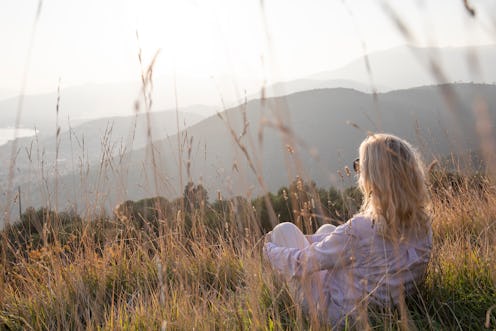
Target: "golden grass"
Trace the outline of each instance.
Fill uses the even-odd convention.
[[[10,330],[100,329],[105,330],[165,329],[170,330],[214,329],[227,330],[330,329],[330,326],[307,319],[295,304],[286,288],[272,273],[262,258],[260,234],[256,227],[239,227],[231,222],[229,206],[224,213],[217,213],[214,219],[225,224],[214,231],[205,225],[204,213],[191,212],[195,226],[188,234],[181,225],[161,222],[160,234],[151,233],[119,219],[85,220],[68,236],[56,236],[64,241],[51,240],[36,247],[19,247],[3,268],[0,299],[0,328]],[[495,194],[489,187],[482,192],[468,188],[433,199],[434,250],[426,281],[419,289],[419,294],[408,300],[408,323],[400,322],[399,312],[368,311],[367,326],[374,329],[414,329],[480,329],[486,322],[486,313],[496,301],[496,233],[494,222],[496,217]],[[488,314],[489,328],[496,328],[496,315]]]

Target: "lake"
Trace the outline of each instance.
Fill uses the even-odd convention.
[[[15,133],[17,138],[24,137],[34,136],[36,133],[36,131],[31,129],[21,128],[17,129],[17,133],[14,128],[10,127],[6,128],[0,128],[0,145],[4,145],[5,144],[9,141],[14,140],[15,136],[14,137]]]

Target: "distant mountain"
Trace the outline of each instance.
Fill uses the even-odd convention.
[[[276,97],[302,91],[326,88],[345,87],[368,93],[375,89],[380,92],[443,83],[465,82],[486,83],[496,83],[496,67],[493,62],[496,57],[496,45],[453,48],[422,48],[405,46],[368,54],[370,73],[363,58],[353,60],[351,63],[337,70],[318,73],[298,80],[276,83],[265,88],[265,97]],[[256,79],[236,79],[231,76],[209,77],[205,76],[191,77],[172,77],[161,76],[153,78],[153,90],[152,97],[154,110],[174,108],[176,101],[181,108],[197,104],[212,105],[203,112],[212,115],[218,110],[236,106],[248,99],[262,97],[261,88],[256,83]],[[140,82],[93,84],[63,88],[60,93],[59,116],[59,125],[67,129],[69,121],[74,125],[79,124],[88,119],[104,116],[127,116],[133,113],[136,101],[142,97]],[[38,129],[41,135],[51,135],[54,131],[56,117],[57,93],[35,95],[25,95],[23,103],[21,121],[21,127]],[[2,92],[0,89],[0,128],[14,127],[19,100],[15,97],[2,100]],[[434,72],[442,73],[436,76]],[[144,111],[144,105],[139,108]]]
[[[71,122],[72,126],[85,122],[91,119],[113,116],[129,116],[135,113],[136,102],[142,99],[139,83],[110,83],[108,84],[91,84],[65,88],[60,91],[58,122],[62,129],[67,129]],[[56,109],[58,96],[56,92],[36,95],[24,95],[21,113],[21,127],[32,129],[36,128],[41,136],[54,135],[57,117]],[[0,128],[15,126],[19,100],[19,96],[0,101]],[[196,106],[190,103],[188,107],[181,107],[185,112],[196,113],[214,112],[218,108],[203,106]],[[163,107],[164,103],[154,102],[151,110],[174,108],[174,99],[172,98],[168,101],[169,108]],[[142,101],[139,109],[141,113],[146,111]]]
[[[268,86],[265,90],[265,97],[275,97],[289,95],[297,92],[320,89],[337,88],[346,88],[368,93],[372,93],[373,91],[372,87],[368,84],[362,83],[357,81],[340,79],[327,80],[309,79],[299,79],[294,81],[276,83]],[[247,99],[256,99],[261,97],[261,92],[249,98]],[[388,88],[382,85],[381,90],[387,90]]]
[[[132,107],[138,96],[139,91],[138,86],[132,86],[128,84],[109,84],[105,86],[101,85],[88,85],[76,87],[70,87],[61,91],[59,105],[59,125],[66,129],[69,125],[69,121],[72,123],[80,123],[82,119],[94,117],[105,117],[105,114],[115,115],[117,113],[131,115],[133,111]],[[56,111],[58,94],[54,92],[35,95],[25,95],[23,98],[21,112],[21,126],[32,129],[36,127],[39,131],[40,135],[46,136],[54,134],[56,123]],[[14,127],[16,119],[19,101],[19,96],[0,101],[0,127]]]
[[[187,113],[182,111],[177,112],[173,111],[151,112],[148,119],[146,114],[140,113],[134,116],[106,118],[89,121],[61,132],[57,139],[54,129],[53,135],[23,138],[17,139],[16,166],[16,182],[22,182],[37,181],[42,177],[54,176],[56,169],[57,175],[62,176],[82,167],[98,166],[104,156],[110,158],[144,147],[150,139],[155,140],[162,140],[202,120],[205,117],[194,113]],[[9,173],[8,160],[11,160],[13,141],[0,146],[0,159],[5,160],[5,166],[0,169],[0,183],[2,187],[6,186]],[[42,176],[41,167],[46,171]],[[151,128],[149,137],[147,128]]]
[[[369,73],[364,58],[355,60],[349,64],[337,70],[319,73],[309,76],[308,79],[319,80],[332,80],[337,79],[352,80],[370,86],[373,81],[378,91],[395,90],[444,83],[469,82],[480,83],[496,83],[496,67],[493,62],[496,57],[496,45],[449,48],[424,48],[404,46],[378,52],[371,53],[367,55],[370,67]],[[442,74],[436,77],[434,73],[437,69]]]
[[[277,97],[308,90],[343,87],[369,93],[375,90],[380,92],[443,83],[470,82],[491,84],[496,82],[496,67],[493,62],[496,57],[496,45],[485,46],[450,48],[423,48],[403,46],[367,55],[370,73],[363,58],[354,60],[349,64],[337,70],[317,73],[308,77],[292,81],[275,83],[264,88],[265,97]],[[225,76],[215,77],[170,77],[160,76],[153,79],[152,109],[166,109],[175,107],[176,99],[179,106],[183,107],[198,104],[213,105],[203,111],[211,116],[218,110],[236,106],[248,99],[263,97],[261,89],[255,79],[243,80]],[[136,102],[142,99],[141,84],[137,82],[123,83],[90,84],[65,88],[61,90],[59,108],[59,125],[66,129],[69,125],[69,120],[73,125],[102,116],[126,116],[133,113]],[[41,135],[53,134],[56,120],[57,92],[37,95],[28,95],[24,97],[21,118],[21,127],[32,129],[36,127]],[[2,100],[0,90],[0,128],[14,127],[19,101],[17,97]],[[139,109],[144,110],[143,101]]]
[[[57,180],[58,200],[55,196],[54,181],[46,181],[41,185],[23,185],[24,206],[57,201],[59,209],[75,203],[82,210],[97,210],[96,206],[110,206],[127,199],[138,199],[159,194],[169,198],[180,196],[188,179],[203,183],[214,200],[217,190],[225,195],[258,195],[261,191],[260,179],[270,192],[288,184],[298,175],[314,180],[322,187],[334,186],[343,187],[354,183],[353,177],[347,177],[343,167],[349,166],[356,157],[358,145],[369,132],[391,132],[407,139],[419,148],[427,161],[454,153],[480,148],[480,135],[494,130],[496,122],[496,85],[458,84],[454,85],[428,86],[373,95],[349,89],[326,89],[295,93],[289,96],[249,101],[246,105],[230,109],[217,116],[210,117],[188,128],[179,135],[155,142],[152,148],[139,149],[105,161],[94,167],[85,168],[70,175],[62,176]],[[242,148],[234,142],[233,135],[238,138]],[[480,133],[481,126],[490,130]]]
[[[496,67],[493,62],[496,57],[496,44],[487,46],[462,47],[454,48],[423,48],[407,46],[403,46],[383,51],[366,54],[370,70],[369,72],[364,58],[356,59],[345,66],[336,70],[317,73],[304,78],[285,82],[280,82],[267,86],[264,91],[266,97],[277,97],[303,91],[327,88],[348,88],[367,93],[380,92],[445,83],[496,83]],[[249,95],[248,99],[262,98],[262,90]],[[433,68],[440,71],[437,77],[434,73]]]

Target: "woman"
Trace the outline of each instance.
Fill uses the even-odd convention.
[[[293,223],[280,223],[266,236],[265,253],[273,268],[287,279],[304,309],[310,315],[329,320],[335,327],[356,320],[359,314],[364,312],[369,303],[383,308],[400,305],[404,297],[412,293],[423,277],[429,260],[432,243],[431,221],[428,212],[430,202],[425,181],[422,163],[419,156],[409,143],[395,136],[387,134],[375,134],[367,137],[359,147],[359,159],[355,161],[354,167],[358,174],[358,184],[364,198],[360,213],[345,223],[337,227],[326,225],[317,231],[315,235],[305,236]]]

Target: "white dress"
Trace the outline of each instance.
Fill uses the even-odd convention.
[[[312,309],[335,325],[342,325],[347,316],[352,317],[359,313],[358,309],[369,304],[384,306],[397,304],[402,294],[407,295],[415,290],[416,283],[422,279],[425,273],[432,246],[432,230],[424,238],[412,240],[405,239],[395,244],[381,236],[370,219],[362,216],[356,216],[347,222],[337,227],[331,233],[306,236],[307,242],[292,231],[289,235],[291,241],[300,242],[292,246],[299,248],[282,247],[279,240],[266,243],[264,247],[265,253],[273,268],[285,277],[296,291],[298,298],[307,311]],[[276,227],[273,232],[281,238],[281,232]]]

